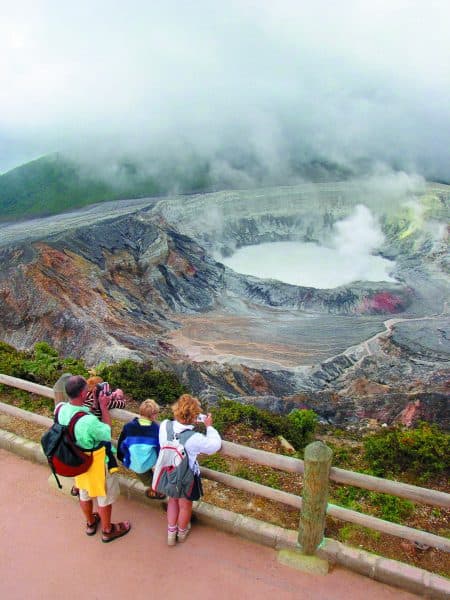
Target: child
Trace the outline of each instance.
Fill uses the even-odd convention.
[[[159,425],[154,421],[158,415],[160,407],[153,399],[147,399],[142,402],[139,409],[139,417],[137,417],[125,425],[119,437],[118,444],[117,456],[126,467],[135,472],[140,480],[147,488],[145,493],[148,498],[153,499],[165,499],[164,494],[156,492],[151,488],[153,473],[153,467],[156,461],[159,451]]]
[[[101,377],[97,376],[92,376],[87,379],[89,393],[83,405],[86,406],[91,410],[89,411],[101,420],[101,411],[99,407],[98,400],[99,389],[97,387],[98,384],[105,383]],[[109,395],[108,409],[121,409],[125,408],[125,401],[123,391],[120,389],[110,390],[109,384],[106,384],[106,390],[108,397]]]

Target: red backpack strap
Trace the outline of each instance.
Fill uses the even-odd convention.
[[[54,419],[55,423],[59,423],[58,417],[60,410],[65,403],[61,402],[62,403],[59,403],[55,409],[54,414]]]
[[[84,416],[85,416],[89,414],[83,411],[77,411],[71,418],[68,425],[69,435],[73,438],[71,439],[75,440],[74,429],[75,426],[78,421]]]

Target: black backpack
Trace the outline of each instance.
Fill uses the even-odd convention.
[[[74,428],[79,419],[88,414],[83,411],[79,411],[74,414],[67,426],[61,425],[58,421],[58,416],[62,403],[55,409],[54,423],[46,433],[41,437],[41,444],[59,488],[63,488],[57,475],[68,477],[73,477],[86,472],[92,464],[93,460],[92,451],[85,451],[76,445],[74,434]]]

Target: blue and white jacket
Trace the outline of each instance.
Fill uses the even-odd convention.
[[[117,455],[124,466],[137,473],[144,473],[150,470],[154,465],[157,459],[159,451],[159,425],[153,421],[150,425],[141,425],[137,417],[124,426],[118,440]]]

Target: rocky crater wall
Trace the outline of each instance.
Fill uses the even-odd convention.
[[[23,349],[45,340],[67,355],[82,356],[92,364],[124,358],[151,359],[158,365],[176,371],[186,386],[212,403],[222,394],[285,412],[295,406],[311,406],[325,418],[344,423],[358,418],[403,418],[400,413],[419,398],[425,412],[444,422],[442,397],[448,394],[449,371],[448,320],[449,275],[446,270],[449,238],[441,233],[448,223],[448,188],[433,185],[414,197],[422,210],[404,209],[404,199],[396,206],[366,188],[342,183],[177,197],[137,204],[135,211],[129,201],[123,214],[118,207],[109,220],[102,211],[59,218],[49,233],[30,224],[15,225],[0,246],[0,339]],[[331,290],[318,290],[249,277],[231,271],[213,257],[214,250],[231,251],[234,246],[286,239],[325,240],[336,220],[348,215],[363,199],[380,217],[386,237],[384,251],[398,262],[398,283],[357,283]],[[383,324],[394,316],[403,322],[392,328]]]

